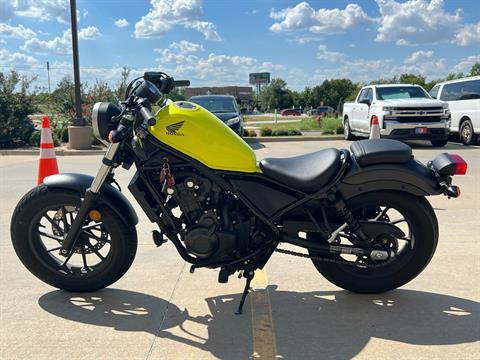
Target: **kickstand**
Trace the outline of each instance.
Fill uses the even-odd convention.
[[[241,315],[246,297],[248,294],[250,289],[250,285],[252,280],[254,276],[254,271],[249,271],[243,275],[246,279],[246,282],[244,290],[237,311],[234,313],[237,315]]]

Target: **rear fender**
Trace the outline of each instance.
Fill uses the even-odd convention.
[[[436,180],[434,172],[419,162],[413,159],[403,164],[382,164],[360,167],[352,156],[350,169],[336,186],[346,200],[362,193],[383,190],[390,190],[407,192],[417,196],[422,196],[437,195],[442,193],[442,189]]]
[[[125,223],[131,226],[135,226],[138,222],[138,218],[136,213],[132,206],[125,196],[118,190],[109,184],[105,183],[101,187],[97,201],[97,204],[107,206],[113,210]],[[78,192],[83,197],[86,191],[91,185],[94,178],[91,176],[83,174],[71,173],[63,173],[44,178],[44,185],[50,188],[68,189]]]

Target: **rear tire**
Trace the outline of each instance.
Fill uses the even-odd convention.
[[[431,140],[431,142],[432,146],[437,147],[444,147],[448,142],[448,140]]]
[[[130,267],[135,257],[137,245],[137,237],[135,227],[127,225],[109,207],[98,207],[97,209],[101,214],[101,223],[98,227],[87,230],[92,236],[82,234],[82,245],[77,240],[76,251],[65,265],[61,265],[65,259],[58,254],[58,248],[61,244],[61,240],[67,231],[62,234],[61,229],[67,228],[75,214],[75,207],[80,206],[80,194],[69,190],[48,188],[44,185],[40,185],[29,192],[21,199],[14,211],[11,222],[11,237],[14,248],[18,256],[27,269],[38,278],[48,284],[60,289],[77,292],[94,291],[108,286],[122,277]],[[64,208],[66,225],[60,217],[50,215]],[[54,220],[56,224],[50,223],[47,217]],[[73,259],[78,259],[77,264],[73,264]],[[72,209],[70,213],[66,213],[66,209]],[[86,259],[82,266],[82,260],[88,258],[90,263]],[[96,241],[95,237],[102,241]]]
[[[398,255],[392,262],[381,267],[371,268],[365,268],[358,266],[312,260],[315,267],[328,281],[346,290],[359,293],[380,293],[400,287],[415,278],[427,266],[435,251],[438,239],[438,225],[436,217],[430,204],[422,197],[417,197],[410,194],[398,192],[373,192],[360,195],[348,201],[348,205],[353,212],[366,208],[383,205],[401,211],[411,226],[412,236],[412,242],[408,246],[406,253]],[[308,233],[306,239],[319,242],[326,242],[316,233]],[[309,251],[312,256],[322,256],[313,251]],[[331,259],[342,259],[336,255],[332,255]]]
[[[470,120],[466,120],[464,121],[463,121],[460,127],[459,136],[461,142],[465,145],[475,145],[477,142],[478,136],[474,133],[474,129],[471,121]]]

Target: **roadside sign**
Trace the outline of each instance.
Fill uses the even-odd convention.
[[[261,73],[250,73],[249,76],[249,82],[251,85],[266,84],[270,83],[270,73],[268,72],[263,72]]]

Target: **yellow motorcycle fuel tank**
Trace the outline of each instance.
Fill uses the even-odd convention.
[[[167,145],[197,160],[212,169],[252,173],[259,171],[254,152],[242,139],[217,117],[199,105],[185,101],[169,103],[159,110],[155,116],[157,121],[155,125],[148,128],[149,132],[156,138]]]

